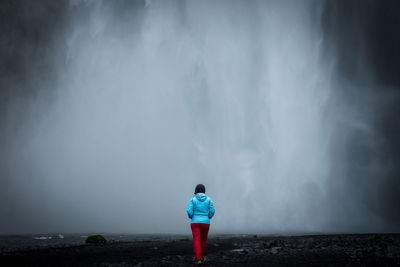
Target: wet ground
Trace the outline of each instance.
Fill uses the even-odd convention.
[[[363,234],[361,235],[318,235],[296,236],[265,236],[243,235],[209,236],[208,253],[206,266],[400,266],[400,234]],[[193,266],[193,253],[191,236],[142,236],[104,235],[109,242],[103,245],[89,244],[84,244],[85,236],[57,236],[47,237],[0,237],[0,266],[158,266]]]

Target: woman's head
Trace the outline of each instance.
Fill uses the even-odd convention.
[[[201,193],[205,193],[205,186],[202,184],[198,184],[195,189],[195,190],[194,194]]]

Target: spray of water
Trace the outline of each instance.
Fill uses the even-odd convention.
[[[22,210],[32,210],[24,215],[35,219],[28,228],[23,222],[4,231],[96,231],[145,233],[162,232],[185,233],[189,231],[185,208],[196,184],[205,183],[208,195],[215,201],[216,215],[212,222],[214,232],[242,232],[335,231],[352,230],[366,220],[376,228],[380,225],[376,218],[361,207],[348,204],[348,198],[339,197],[342,185],[335,177],[343,175],[346,169],[338,169],[332,162],[345,154],[346,133],[343,140],[334,137],[343,118],[347,117],[347,125],[359,123],[358,129],[368,131],[367,121],[351,118],[351,108],[341,101],[345,98],[334,90],[333,71],[336,61],[324,51],[320,23],[322,4],[314,1],[187,1],[183,2],[149,1],[121,6],[105,1],[71,1],[68,6],[70,15],[62,48],[54,52],[57,85],[51,97],[37,100],[31,109],[34,123],[25,125],[28,136],[23,138],[24,152],[20,155],[27,167],[19,173],[34,178],[29,186],[25,177],[19,184],[44,191]],[[362,218],[350,216],[356,207]]]

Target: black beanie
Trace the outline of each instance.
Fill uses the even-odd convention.
[[[202,184],[198,184],[195,189],[195,190],[194,194],[201,193],[205,193],[205,186]]]

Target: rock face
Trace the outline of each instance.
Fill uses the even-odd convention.
[[[92,236],[88,236],[86,240],[86,243],[97,244],[103,244],[107,243],[107,240],[101,235],[90,235]]]

